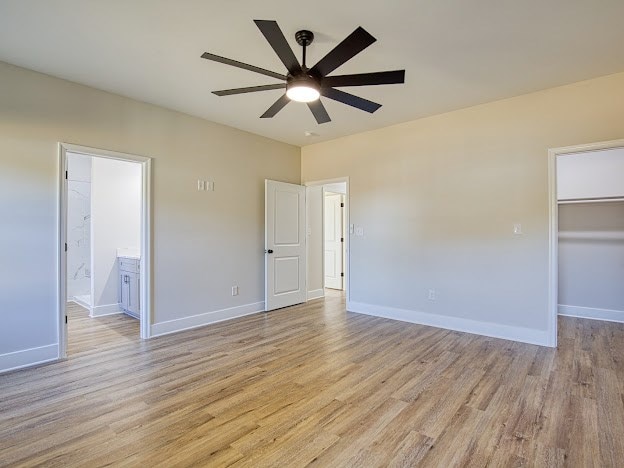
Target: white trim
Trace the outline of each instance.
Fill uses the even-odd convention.
[[[351,234],[349,230],[350,222],[350,180],[348,176],[336,178],[305,182],[303,186],[324,186],[328,184],[342,183],[342,182],[346,183],[346,193],[344,194],[345,212],[345,218],[346,226],[344,227],[345,231],[345,252],[346,258],[344,259],[345,269],[345,276],[343,286],[346,287],[346,300],[348,304],[351,296],[350,271],[350,242]],[[322,230],[324,236],[324,199],[323,197],[322,208],[322,221],[323,225]],[[321,251],[321,263],[324,281],[324,255]],[[323,238],[323,245],[324,243],[324,237]]]
[[[149,158],[144,161],[142,171],[142,212],[141,235],[140,284],[141,291],[140,298],[141,309],[140,314],[140,335],[142,339],[148,339],[151,337],[152,309],[152,290],[151,286],[152,266],[152,209],[151,205],[152,193],[152,179],[151,170],[152,160]]]
[[[18,369],[58,360],[59,351],[58,344],[52,344],[44,346],[17,351],[0,355],[0,373],[7,372]]]
[[[249,304],[218,310],[196,315],[153,324],[151,327],[151,337],[160,336],[200,327],[207,325],[248,315],[259,313],[265,311],[265,302],[258,302]]]
[[[577,306],[559,305],[558,308],[558,315],[565,316],[613,322],[624,323],[624,311],[607,309],[594,308]]]
[[[57,278],[58,296],[57,310],[58,314],[58,356],[60,360],[66,357],[67,341],[67,333],[65,320],[67,299],[66,256],[64,247],[67,237],[67,182],[65,178],[65,172],[67,168],[67,152],[76,153],[94,157],[98,157],[140,163],[142,171],[141,243],[140,277],[141,287],[141,299],[140,335],[142,339],[148,339],[151,335],[152,306],[151,301],[151,234],[152,230],[151,207],[151,158],[143,156],[59,142],[59,169],[58,178],[59,182],[57,219],[58,225]]]
[[[121,309],[120,304],[117,303],[113,304],[103,305],[91,307],[90,312],[90,317],[98,317],[110,315],[119,314],[123,312]]]
[[[354,302],[347,302],[347,311],[423,325],[480,335],[544,346],[552,346],[548,338],[548,332],[544,330],[532,329],[521,327],[517,327],[456,317],[428,313],[411,310]]]
[[[548,313],[547,322],[549,342],[549,346],[557,347],[557,315],[556,311],[558,300],[558,215],[556,184],[556,155],[551,153],[549,149],[548,166],[549,202],[549,238],[550,252],[548,264],[549,271],[548,280],[549,284],[548,291]]]
[[[341,177],[328,179],[325,179],[313,181],[308,181],[303,184],[305,186],[321,186],[345,182],[349,183],[349,178],[350,177],[346,176],[345,177]]]
[[[57,273],[56,284],[58,293],[57,310],[57,341],[58,339],[57,355],[58,359],[64,359],[67,355],[66,311],[67,295],[67,256],[64,247],[67,237],[67,226],[68,182],[65,178],[65,173],[67,169],[67,162],[66,151],[62,144],[59,144],[58,173],[58,186],[57,201],[58,205],[57,214],[57,221],[58,225],[57,236]]]
[[[72,302],[90,311],[91,307],[91,305],[82,300],[75,296],[74,296],[70,299],[68,299],[68,302]]]
[[[624,139],[573,146],[548,149],[548,173],[549,195],[549,252],[548,319],[548,336],[549,346],[556,347],[557,343],[558,290],[558,211],[557,188],[556,161],[557,156],[561,156],[583,152],[606,150],[616,148],[624,147]]]
[[[318,289],[316,290],[308,291],[307,296],[307,300],[311,300],[324,297],[324,289]]]
[[[120,152],[104,149],[90,147],[62,142],[59,145],[67,152],[76,153],[88,156],[93,156],[122,161],[129,161],[142,163],[151,161],[151,158],[146,156]]]

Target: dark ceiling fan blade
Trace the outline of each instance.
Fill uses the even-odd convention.
[[[224,96],[240,94],[262,91],[282,89],[286,88],[286,83],[281,83],[279,84],[265,85],[249,87],[238,88],[225,90],[213,91],[213,94],[220,96]]]
[[[318,124],[326,123],[331,121],[331,120],[324,106],[320,100],[316,100],[308,103],[308,106],[315,118]]]
[[[381,107],[381,104],[376,103],[354,95],[332,88],[321,88],[321,94],[326,97],[370,113],[373,113]]]
[[[393,71],[388,71],[367,73],[326,77],[322,79],[321,86],[327,87],[359,86],[397,84],[404,83],[405,79],[405,70],[397,70]]]
[[[356,55],[376,41],[376,39],[361,27],[359,27],[348,36],[316,64],[309,73],[324,77]]]
[[[286,80],[286,76],[275,72],[241,62],[223,57],[213,54],[206,52],[200,56],[205,59],[229,65],[239,68],[251,71],[282,80]]]
[[[275,116],[283,107],[291,101],[285,94],[279,98],[265,113],[260,116],[260,118],[271,118]]]
[[[269,20],[254,20],[255,23],[285,66],[291,75],[296,75],[301,71],[301,67],[297,59],[277,23],[277,22]]]

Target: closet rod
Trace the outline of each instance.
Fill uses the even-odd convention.
[[[585,203],[601,203],[616,202],[620,202],[624,201],[624,197],[620,196],[615,197],[611,197],[591,198],[584,198],[568,199],[558,200],[557,204],[564,204]]]
[[[558,236],[559,240],[593,240],[616,241],[624,241],[624,233],[616,231],[609,232],[601,231],[559,231]]]

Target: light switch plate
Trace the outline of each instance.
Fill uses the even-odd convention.
[[[515,223],[513,226],[513,232],[515,235],[519,235],[523,234],[522,229],[522,225],[519,223]]]
[[[355,230],[356,237],[357,236],[361,236],[359,237],[363,236],[363,228],[361,227],[357,227]]]

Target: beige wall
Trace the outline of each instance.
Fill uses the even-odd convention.
[[[155,323],[263,301],[264,178],[296,183],[300,182],[300,152],[299,148],[157,107],[8,65],[0,62],[0,270],[0,355],[29,348],[36,348],[57,343],[57,201],[58,141],[153,157],[153,302]],[[215,192],[196,191],[198,178],[214,180]],[[239,285],[240,295],[231,297],[231,285]]]
[[[350,176],[350,222],[363,228],[363,236],[351,236],[351,303],[388,315],[416,321],[423,317],[435,317],[435,324],[463,324],[464,328],[483,331],[492,323],[498,331],[493,335],[527,337],[527,341],[541,342],[547,326],[548,268],[548,148],[624,138],[624,74],[617,74],[410,122],[391,127],[304,147],[302,151],[302,181]],[[521,223],[524,235],[513,235],[513,223]],[[436,289],[436,300],[428,300],[428,289]]]
[[[306,264],[307,270],[307,291],[309,297],[319,297],[324,294],[324,280],[323,263],[324,247],[323,224],[323,186],[307,186],[306,195],[307,238],[307,254],[308,256]]]
[[[624,73],[510,99],[306,147],[298,148],[168,110],[0,63],[0,266],[0,355],[56,344],[58,141],[153,157],[153,239],[154,323],[162,323],[203,313],[256,303],[263,300],[263,179],[268,178],[290,182],[350,176],[351,223],[363,228],[363,236],[351,237],[351,299],[354,304],[385,307],[386,315],[426,313],[450,322],[459,319],[538,331],[546,329],[548,241],[547,148],[624,138]],[[214,180],[215,192],[197,192],[196,179]],[[523,224],[524,235],[513,236],[512,224]],[[231,297],[230,286],[239,285],[240,296]],[[427,289],[436,289],[436,301],[427,299]]]

